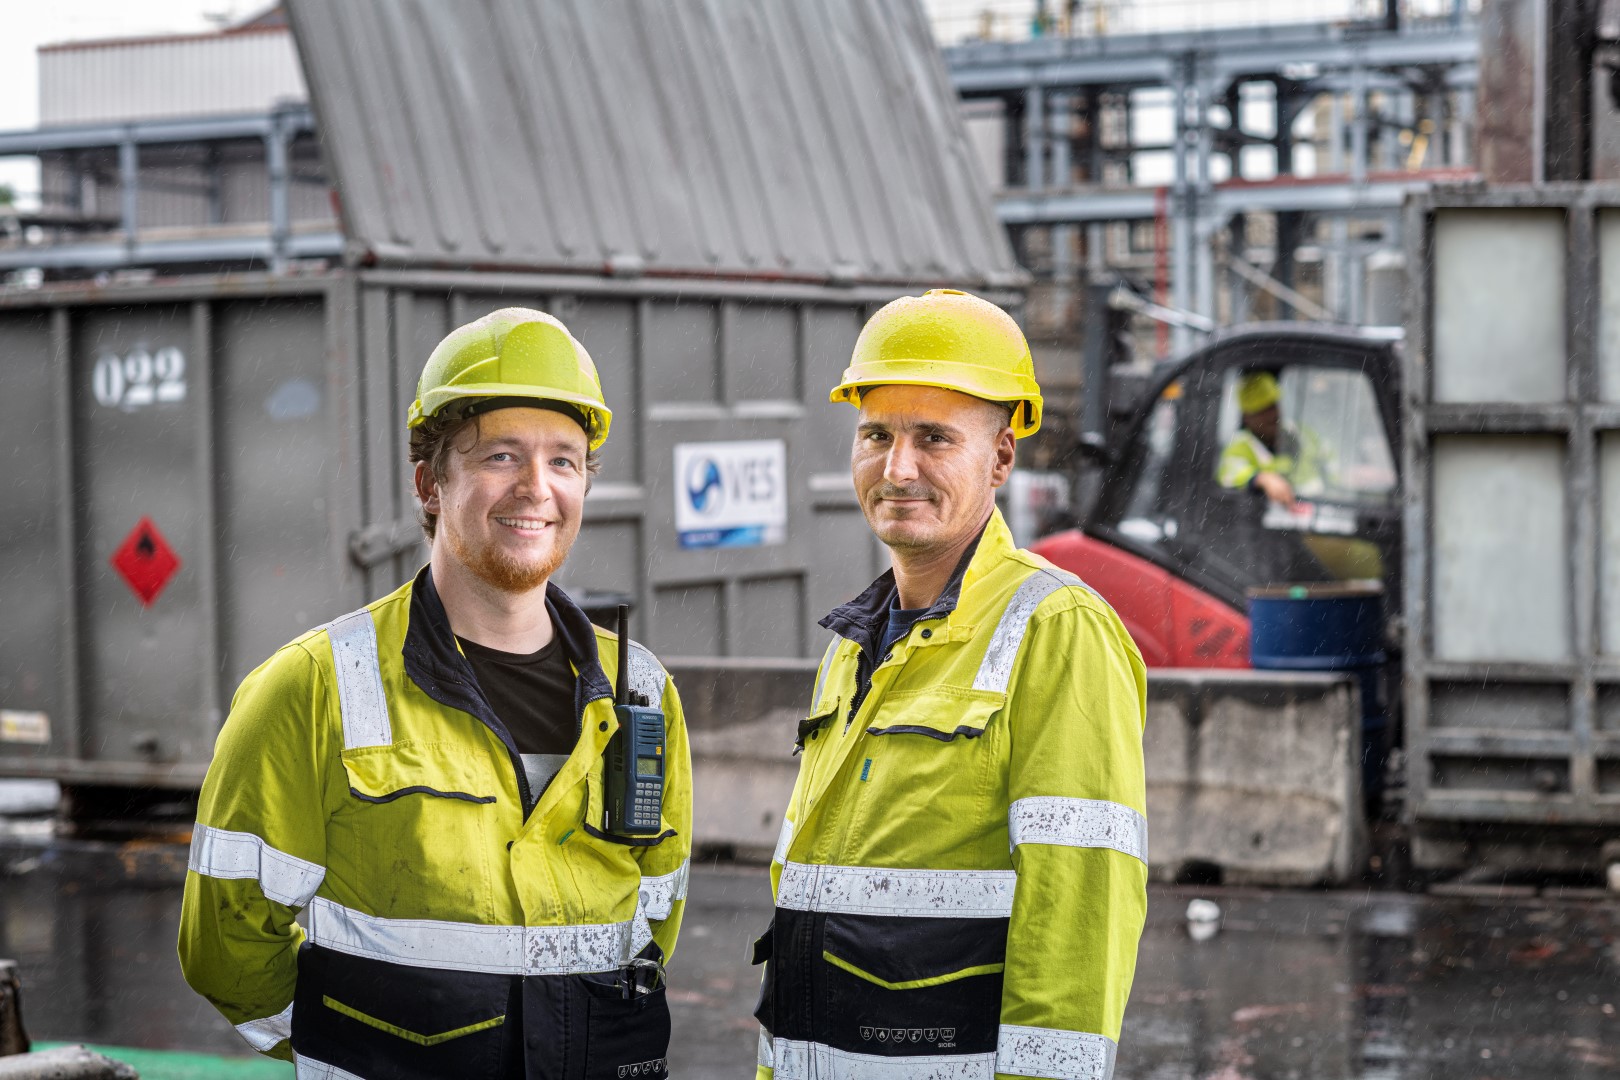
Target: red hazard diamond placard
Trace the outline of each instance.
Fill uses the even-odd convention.
[[[145,606],[150,606],[181,566],[180,560],[151,520],[143,516],[109,560],[111,564]]]

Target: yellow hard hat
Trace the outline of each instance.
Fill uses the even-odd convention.
[[[612,415],[605,403],[598,374],[586,349],[551,315],[533,309],[514,307],[497,310],[450,332],[433,351],[420,376],[416,398],[409,410],[408,427],[415,428],[457,400],[521,398],[563,405],[585,425],[591,450],[597,449],[607,438]]]
[[[1270,372],[1256,372],[1244,376],[1238,386],[1238,402],[1241,413],[1247,415],[1262,411],[1279,402],[1282,394],[1277,380]]]
[[[880,385],[916,385],[937,387],[1015,406],[1010,424],[1017,439],[1033,434],[1040,426],[1043,402],[1027,340],[1013,319],[1004,310],[978,297],[956,290],[932,290],[921,296],[902,297],[884,306],[872,316],[859,335],[850,364],[828,400],[845,401],[859,407],[862,388]]]

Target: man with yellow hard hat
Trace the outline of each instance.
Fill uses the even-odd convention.
[[[543,312],[509,307],[452,331],[428,358],[409,417],[410,457],[431,559],[414,580],[387,596],[295,639],[248,676],[236,693],[203,788],[185,890],[179,946],[184,975],[258,1051],[295,1061],[299,1078],[666,1077],[670,1025],[661,968],[673,950],[686,896],[691,807],[687,739],[679,699],[663,668],[645,648],[629,643],[626,682],[644,706],[662,711],[663,731],[634,745],[664,777],[660,800],[638,785],[639,817],[607,802],[609,744],[617,732],[618,642],[549,581],[569,553],[611,419],[592,359],[561,323]]]
[[[1026,341],[1009,315],[977,296],[943,289],[894,301],[871,317],[831,398],[859,409],[851,460],[854,486],[870,528],[891,551],[893,569],[821,622],[832,633],[798,737],[803,760],[771,867],[776,912],[754,955],[766,965],[760,1003],[759,1077],[953,1078],[1034,1077],[1095,1080],[1111,1074],[1145,914],[1147,863],[1142,737],[1145,718],[1145,671],[1138,652],[1114,611],[1079,579],[1015,545],[993,499],[1015,463],[1015,440],[1038,430],[1043,402]]]
[[[1300,430],[1282,420],[1280,405],[1282,394],[1277,378],[1268,371],[1246,373],[1239,381],[1236,394],[1243,425],[1224,448],[1217,465],[1217,480],[1221,486],[1234,489],[1245,488],[1264,494],[1272,503],[1291,508],[1300,494],[1311,494],[1322,489],[1324,453],[1314,432]]]

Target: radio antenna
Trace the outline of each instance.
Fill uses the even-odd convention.
[[[617,682],[615,696],[616,704],[623,705],[630,705],[628,681],[629,651],[629,604],[620,604],[617,608],[618,657]]]

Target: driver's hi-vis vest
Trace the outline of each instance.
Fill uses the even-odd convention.
[[[553,586],[547,598],[564,649],[576,672],[577,744],[543,793],[532,792],[511,736],[484,700],[425,569],[412,585],[290,643],[244,680],[233,702],[203,789],[185,889],[179,948],[184,975],[256,1049],[295,1061],[299,1078],[478,1078],[667,1076],[668,1012],[657,964],[672,954],[686,895],[691,805],[687,738],[676,689],[650,653],[632,645],[629,682],[663,708],[667,725],[662,834],[629,839],[603,833],[604,751],[618,724],[611,704],[617,642]]]
[[[779,1080],[980,1080],[1008,1076],[1096,1080],[1110,1076],[1146,910],[1147,846],[1142,745],[1146,686],[1141,656],[1111,608],[1072,575],[1015,546],[998,512],[938,602],[885,655],[876,653],[896,591],[891,573],[822,622],[837,634],[820,666],[809,716],[801,727],[802,765],[772,865],[775,915],[755,954],[766,965],[760,1005],[759,1076]]]
[[[1243,488],[1261,471],[1276,473],[1291,483],[1297,495],[1317,495],[1326,485],[1327,455],[1320,438],[1311,429],[1300,430],[1285,424],[1279,433],[1277,450],[1272,451],[1248,428],[1240,428],[1223,450],[1217,465],[1217,482],[1224,488]]]

